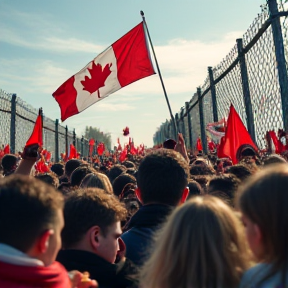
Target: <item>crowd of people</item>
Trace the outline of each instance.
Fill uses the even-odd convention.
[[[177,141],[170,140],[163,142],[163,148],[153,149],[141,157],[131,157],[120,163],[116,160],[111,167],[99,164],[95,165],[79,159],[71,159],[66,162],[53,163],[48,173],[36,173],[34,168],[41,151],[40,146],[25,147],[20,157],[6,153],[1,162],[3,176],[0,181],[0,287],[79,287],[122,288],[130,287],[161,288],[189,287],[194,288],[249,288],[288,287],[288,191],[288,164],[280,154],[260,155],[250,147],[244,147],[237,155],[237,163],[232,163],[230,159],[218,159],[217,155],[187,152],[183,138],[180,133]]]

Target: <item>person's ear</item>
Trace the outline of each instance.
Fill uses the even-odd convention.
[[[49,242],[50,236],[54,234],[54,230],[52,229],[48,229],[50,230],[47,230],[43,233],[41,235],[38,240],[37,247],[39,252],[42,254],[46,253],[47,250],[49,246]]]
[[[189,194],[189,187],[185,187],[185,189],[183,191],[181,199],[181,204],[185,203],[185,201],[186,201]]]
[[[256,223],[253,224],[254,228],[255,240],[257,244],[258,245],[262,244],[263,239],[263,235],[259,227]]]
[[[100,227],[98,226],[94,226],[90,228],[88,232],[89,234],[91,246],[92,246],[93,250],[97,250],[100,244],[100,238],[99,240],[100,234]]]
[[[138,186],[135,190],[135,193],[139,201],[143,204],[142,197],[141,196],[141,192]]]

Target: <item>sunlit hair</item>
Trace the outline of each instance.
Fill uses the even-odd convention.
[[[104,189],[107,193],[112,194],[113,194],[113,189],[109,179],[106,175],[99,173],[95,172],[93,173],[87,174],[83,179],[81,183],[80,188],[97,188]]]
[[[257,174],[253,177],[250,180],[239,192],[238,204],[241,211],[246,217],[259,226],[259,228],[262,234],[265,255],[262,255],[262,260],[272,264],[272,267],[269,272],[265,275],[264,279],[268,278],[276,272],[287,270],[288,260],[288,251],[287,247],[288,239],[288,193],[287,189],[288,185],[288,164],[276,164],[270,166]]]
[[[243,227],[240,221],[234,213],[224,202],[217,198],[208,195],[203,197],[199,196],[193,198],[178,208],[172,213],[167,222],[156,238],[154,252],[144,266],[140,273],[140,280],[143,287],[156,288],[164,288],[187,287],[199,288],[210,287],[228,288],[238,287],[243,272],[248,268],[250,263],[247,246],[244,237]]]

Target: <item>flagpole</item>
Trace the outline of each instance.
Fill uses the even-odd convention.
[[[147,24],[145,18],[144,13],[141,9],[140,13],[142,17],[147,33],[148,37],[152,50],[155,61],[155,62],[159,76],[162,86],[165,97],[168,107],[170,113],[171,119],[173,123],[174,131],[174,135],[176,141],[177,139],[177,129],[176,124],[171,108],[168,97],[166,91],[164,83],[162,77],[158,63],[154,49],[150,35]]]

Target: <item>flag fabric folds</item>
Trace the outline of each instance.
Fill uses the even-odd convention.
[[[8,144],[4,147],[3,152],[4,156],[6,154],[10,154],[10,145]]]
[[[225,156],[226,157],[230,157],[234,165],[238,162],[237,157],[237,152],[240,147],[244,145],[251,146],[255,151],[259,151],[257,147],[254,143],[249,134],[240,117],[236,111],[233,105],[231,105],[229,114],[227,122],[227,127],[225,133],[224,140],[222,136],[221,142],[218,148],[218,158]]]
[[[70,151],[68,159],[77,159],[77,151],[74,145],[72,144],[70,144]]]
[[[42,116],[40,111],[39,109],[39,114],[36,119],[33,131],[30,137],[26,143],[26,147],[30,145],[37,144],[41,147],[43,146],[42,127],[43,129],[42,122]]]
[[[203,151],[203,148],[202,143],[200,138],[198,138],[197,141],[196,145],[196,149],[199,151]]]
[[[81,112],[93,104],[105,98],[119,89],[145,77],[155,74],[146,43],[143,21],[126,34],[100,54],[81,70],[61,85],[53,94],[61,109],[61,120],[64,121],[65,119]]]

